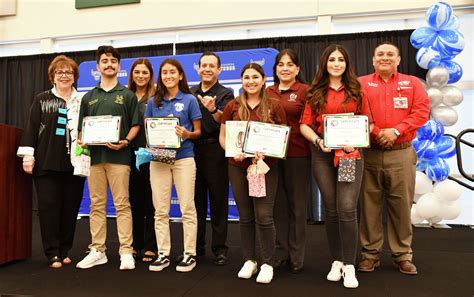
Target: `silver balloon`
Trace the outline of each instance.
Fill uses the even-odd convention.
[[[442,106],[437,106],[431,109],[431,117],[438,121],[445,126],[451,126],[455,124],[458,120],[458,115],[456,111],[453,107],[448,106],[440,105]]]
[[[420,78],[418,78],[421,83],[426,91],[427,90],[429,89],[429,86],[426,81]]]
[[[443,99],[443,95],[442,91],[438,88],[432,87],[430,87],[427,91],[430,101],[430,109],[434,108],[435,107],[442,103]]]
[[[432,87],[442,88],[446,85],[449,79],[449,73],[448,69],[445,68],[440,66],[436,66],[438,67],[431,68],[428,72],[426,76],[426,80],[429,86]]]
[[[455,106],[459,104],[463,101],[464,98],[463,93],[460,89],[454,86],[446,86],[441,89],[442,97],[442,101],[444,105],[449,106]]]

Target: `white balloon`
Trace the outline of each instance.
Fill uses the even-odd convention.
[[[438,66],[431,68],[428,72],[426,76],[426,80],[429,86],[432,87],[442,88],[446,85],[449,79],[449,70],[441,66]]]
[[[415,194],[422,195],[427,193],[432,192],[433,188],[432,180],[428,178],[426,174],[420,171],[416,171],[415,193]]]
[[[416,203],[423,194],[414,194],[414,197],[413,202],[415,202]]]
[[[422,196],[421,196],[416,204],[416,213],[421,217],[425,219],[433,218],[433,217],[437,216],[440,210],[440,202],[438,198],[432,193],[427,193]]]
[[[443,102],[443,94],[441,90],[435,87],[430,87],[427,91],[430,101],[430,109],[431,109],[437,106]]]
[[[442,203],[441,206],[438,216],[446,220],[451,220],[456,218],[460,215],[461,209],[459,202],[460,201],[453,201],[455,202],[446,203]]]
[[[433,193],[443,202],[452,202],[458,200],[459,198],[462,194],[462,189],[460,185],[456,182],[452,180],[447,179],[443,181],[435,184],[433,188]],[[415,187],[416,189],[416,185],[415,183]]]
[[[440,218],[442,217],[436,216],[435,217],[428,219],[428,222],[431,224],[436,224],[442,221],[444,219]]]
[[[447,106],[455,106],[459,104],[463,101],[464,98],[463,93],[460,89],[454,86],[446,86],[441,89],[442,99],[443,104]]]
[[[414,204],[411,209],[411,223],[414,224],[420,224],[424,219],[417,214],[416,209]]]
[[[438,121],[444,126],[451,126],[455,124],[458,120],[458,115],[457,113],[452,107],[448,106],[441,105],[439,106],[433,107],[431,110],[431,114],[432,118]]]

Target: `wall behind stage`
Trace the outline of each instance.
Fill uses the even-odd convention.
[[[112,34],[116,32],[130,32],[131,35],[138,31],[154,30],[161,31],[172,30],[178,28],[193,28],[218,26],[222,27],[230,25],[246,27],[256,23],[291,20],[311,20],[318,23],[331,22],[330,17],[342,18],[353,15],[369,15],[387,19],[387,15],[402,11],[407,13],[418,12],[423,12],[436,1],[430,0],[404,0],[390,1],[368,0],[353,1],[347,0],[293,0],[290,6],[288,1],[262,0],[228,0],[224,1],[214,0],[141,0],[141,3],[77,10],[75,6],[75,0],[17,0],[17,6],[16,15],[0,17],[0,41],[11,41],[28,40],[51,39],[100,34]],[[472,0],[456,0],[451,3],[455,8],[472,5]],[[320,34],[328,34],[328,31],[319,31]]]

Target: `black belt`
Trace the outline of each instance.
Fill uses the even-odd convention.
[[[412,146],[411,142],[403,142],[401,143],[396,143],[394,144],[390,147],[383,147],[378,145],[374,145],[370,148],[381,150],[399,150],[408,148]]]
[[[197,144],[208,144],[217,143],[219,142],[218,139],[212,138],[207,138],[205,139],[199,139],[194,142]]]

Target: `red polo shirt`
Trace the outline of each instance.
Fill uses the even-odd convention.
[[[287,125],[286,113],[281,105],[278,100],[274,99],[270,99],[271,101],[270,108],[270,112],[271,118],[275,124],[280,124]],[[223,112],[221,120],[221,124],[225,124],[227,120],[228,121],[242,121],[238,115],[239,103],[234,99],[227,104]],[[247,168],[252,164],[252,158],[247,158],[240,162],[236,161],[232,158],[228,158],[229,164],[240,167]],[[248,106],[250,113],[250,118],[247,120],[254,121],[262,121],[259,117],[258,112],[260,105],[258,105],[253,109]],[[277,162],[277,159],[269,157],[265,157],[264,161],[270,166],[271,165]]]
[[[387,82],[376,73],[364,76],[359,78],[363,89],[372,109],[374,120],[374,128],[372,132],[372,137],[376,137],[382,128],[396,128],[401,134],[394,143],[410,142],[416,135],[416,130],[425,124],[428,119],[430,111],[430,105],[429,98],[424,88],[417,77],[396,72]],[[396,105],[400,108],[395,109]]]
[[[314,114],[311,104],[306,104],[305,108],[300,121],[301,124],[305,124],[311,127],[316,127],[316,133],[321,137],[323,137],[323,131],[322,116],[326,114],[331,114],[352,113],[356,114],[357,106],[356,102],[353,99],[345,104],[342,103],[345,101],[345,89],[343,85],[342,87],[337,90],[330,87],[328,89],[327,99],[327,103],[323,107],[322,113]],[[367,115],[369,118],[369,122],[373,122],[371,113],[368,104],[367,100],[365,96],[363,96],[362,101],[361,112],[358,114]]]
[[[306,102],[306,92],[308,85],[296,81],[288,90],[279,91],[278,85],[269,86],[266,90],[270,97],[278,99],[283,107],[286,113],[288,123],[291,127],[287,157],[306,157],[311,155],[308,141],[302,136],[299,129],[301,116]]]

